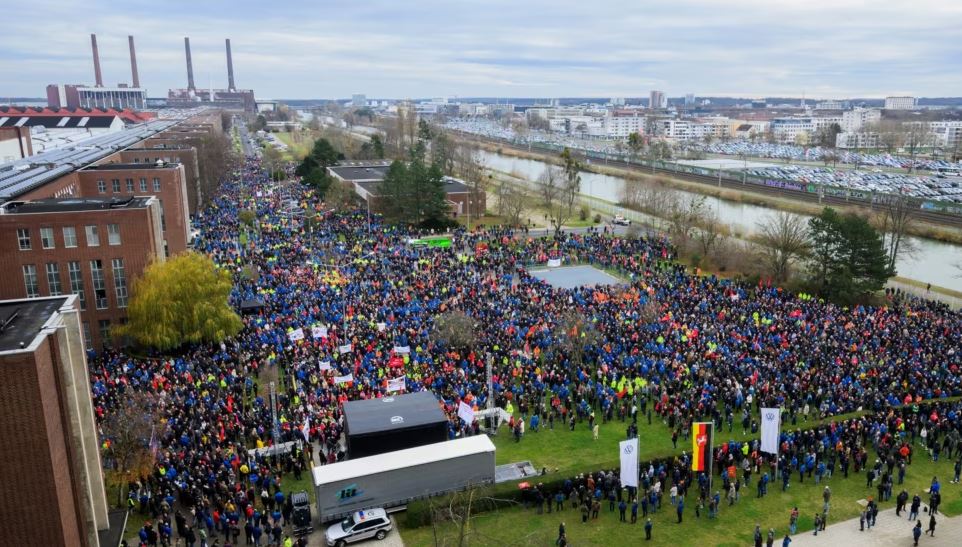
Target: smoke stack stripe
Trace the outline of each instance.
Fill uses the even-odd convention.
[[[227,66],[228,70],[228,91],[235,91],[234,73],[233,70],[232,57],[230,39],[226,39]]]
[[[134,37],[131,35],[128,36],[129,45],[130,59],[132,75],[132,86],[135,88],[140,88],[139,76],[138,71],[137,64],[134,41]]]
[[[190,38],[186,37],[184,38],[185,42],[186,60],[187,65],[188,89],[192,91],[195,90],[193,71],[189,39]]]
[[[96,87],[103,87],[103,81],[99,56],[99,53],[96,36],[95,34],[91,34],[91,43],[95,75]]]

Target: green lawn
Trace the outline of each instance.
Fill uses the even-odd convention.
[[[750,545],[755,524],[761,524],[764,530],[775,528],[779,541],[787,529],[789,511],[796,505],[800,511],[799,532],[811,530],[814,512],[821,511],[821,492],[825,484],[831,486],[833,494],[829,518],[832,523],[858,516],[861,508],[857,501],[878,493],[874,487],[865,487],[864,473],[844,479],[838,470],[835,476],[816,486],[813,479],[806,478],[804,483],[798,483],[798,474],[793,474],[789,491],[781,492],[781,481],[771,484],[766,498],[756,499],[754,484],[741,490],[742,499],[731,508],[724,501],[718,519],[708,520],[704,511],[701,518],[696,520],[694,512],[695,495],[691,492],[686,502],[683,525],[676,524],[676,513],[666,500],[661,510],[653,516],[653,545]],[[569,508],[561,513],[537,515],[535,510],[516,506],[476,515],[467,529],[468,543],[476,545],[547,545],[554,541],[560,520],[566,523],[568,540],[571,545],[629,545],[643,538],[642,519],[635,525],[619,523],[617,511],[609,512],[605,502],[599,519],[582,525],[580,512]],[[908,469],[904,486],[910,494],[919,493],[926,502],[927,496],[922,493],[936,474],[943,484],[943,512],[952,515],[962,514],[962,487],[948,483],[951,477],[953,462],[941,460],[936,464],[925,458],[916,458]],[[527,435],[515,450],[498,438],[498,463],[510,460],[509,454],[532,456],[543,453],[541,460],[565,465],[585,461],[587,450],[566,451],[564,447],[586,443],[568,442],[553,447],[551,439],[564,435],[583,436],[586,432],[558,432]],[[439,524],[436,531],[431,526],[405,528],[401,517],[401,533],[406,545],[454,545],[458,543],[458,528],[450,523]],[[670,450],[670,440],[659,441],[656,432],[664,433],[666,429],[662,424],[639,430],[643,445]],[[607,439],[603,433],[597,444],[598,451],[608,451],[597,455],[596,460],[607,460],[620,436]],[[892,500],[881,504],[883,509],[894,506],[894,497],[901,488],[896,484]],[[539,453],[534,448],[538,446],[548,450]]]

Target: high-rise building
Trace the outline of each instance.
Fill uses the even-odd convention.
[[[96,547],[108,544],[106,537],[113,535],[112,545],[117,545],[125,520],[122,515],[118,522],[108,513],[92,399],[79,311],[79,296],[69,294],[55,297],[0,301],[0,367],[4,372],[4,380],[0,384],[0,434],[4,440],[0,445],[0,527],[5,545],[83,546]]]
[[[917,100],[915,97],[907,96],[891,96],[885,98],[884,109],[889,110],[914,110],[917,106]]]
[[[685,99],[685,103],[684,103],[686,107],[690,107],[695,105],[695,95],[690,93],[685,95]]]
[[[351,103],[353,107],[357,108],[361,108],[367,106],[367,102],[366,95],[362,94],[353,94]]]
[[[655,90],[651,90],[650,94],[649,109],[663,109],[667,108],[667,98],[664,92]]]

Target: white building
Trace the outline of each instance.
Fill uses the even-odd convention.
[[[828,100],[824,101],[816,102],[815,110],[842,110],[846,108],[847,102],[836,100]]]
[[[649,109],[666,109],[668,105],[667,101],[667,97],[663,91],[653,90],[650,92],[650,96]]]
[[[638,133],[640,134],[644,132],[646,118],[635,113],[632,115],[617,115],[613,113],[604,118],[604,122],[605,136],[609,138],[615,138],[619,139],[626,138],[633,133]]]
[[[842,149],[863,149],[878,148],[879,144],[879,136],[877,132],[855,131],[853,132],[845,132],[839,133],[836,137],[836,147]]]
[[[351,103],[353,107],[359,108],[367,106],[367,102],[366,95],[362,94],[353,94],[352,97]]]
[[[810,140],[815,131],[815,124],[811,117],[784,117],[771,119],[770,126],[771,130],[777,142],[784,144],[792,144],[802,141],[806,141]]]
[[[938,121],[929,123],[930,130],[935,146],[939,146],[949,150],[954,150],[958,148],[962,148],[962,121]]]
[[[843,113],[840,125],[843,132],[856,132],[860,131],[865,127],[871,124],[878,123],[881,119],[881,110],[864,108],[859,107]]]
[[[915,97],[907,96],[893,96],[885,98],[884,109],[889,110],[914,110],[917,106],[917,100]]]

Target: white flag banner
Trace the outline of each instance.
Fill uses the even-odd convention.
[[[547,266],[550,267],[560,267],[561,265],[561,260],[560,258],[556,258],[554,259],[549,259],[547,262]]]
[[[288,335],[289,339],[293,342],[298,341],[304,339],[304,332],[302,328],[299,328],[289,332]]]
[[[761,408],[762,419],[761,428],[761,451],[766,453],[777,454],[778,452],[780,429],[780,408]]]
[[[473,423],[474,419],[474,411],[472,407],[463,401],[460,401],[458,408],[458,415],[465,423],[469,425]]]
[[[354,381],[353,376],[353,374],[347,374],[349,375],[335,377],[334,380],[336,384],[343,384],[347,383],[352,382]]]
[[[302,431],[304,438],[306,442],[310,442],[310,427],[309,416],[305,416],[305,420],[302,426]]]
[[[409,354],[410,352],[410,346],[395,346],[393,349],[394,353],[401,354]]]
[[[338,348],[340,353],[343,354],[350,353],[354,350],[352,344],[345,344],[347,345],[342,345]]]
[[[403,391],[405,388],[405,377],[401,377],[397,378],[388,380],[387,388],[387,392],[391,393],[396,392]]]
[[[332,368],[330,361],[323,361],[321,362],[320,363],[320,369],[322,372],[331,370]]]
[[[379,332],[382,332],[386,330],[386,323],[382,322],[378,322],[380,323],[377,323],[377,328]]]
[[[629,486],[638,488],[638,437],[619,442],[620,462],[620,475],[621,485],[625,487]]]
[[[328,331],[326,326],[314,326],[311,330],[313,338],[320,338],[327,337]]]

